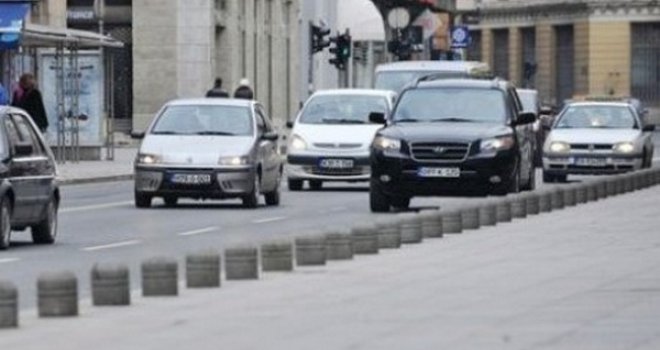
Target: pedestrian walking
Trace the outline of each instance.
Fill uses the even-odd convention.
[[[22,93],[19,94],[15,93],[12,103],[13,105],[26,111],[41,131],[43,133],[45,133],[49,125],[45,108],[43,103],[42,94],[38,89],[34,75],[30,73],[26,73],[21,76],[19,83]]]
[[[250,81],[246,78],[244,78],[240,80],[238,88],[235,90],[234,95],[233,97],[237,99],[244,99],[253,100],[254,98],[254,93],[251,87],[250,86]]]
[[[7,89],[5,88],[1,82],[0,83],[0,106],[8,105],[9,103],[9,98]]]
[[[214,86],[213,88],[209,90],[206,94],[206,97],[217,98],[226,98],[230,97],[228,92],[222,88],[223,82],[222,78],[217,77],[215,81]]]

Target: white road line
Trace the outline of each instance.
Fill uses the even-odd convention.
[[[213,226],[215,227],[209,227],[196,230],[187,231],[187,232],[178,233],[177,235],[182,236],[190,236],[203,234],[217,231],[221,228]]]
[[[129,240],[131,241],[127,241],[114,243],[103,245],[87,247],[82,249],[83,251],[87,251],[88,252],[102,250],[116,248],[135,245],[142,243],[138,240]]]
[[[84,206],[75,207],[63,208],[58,211],[61,213],[70,213],[88,211],[118,207],[124,206],[133,203],[133,201],[125,201],[121,202],[117,202],[101,204]]]
[[[0,264],[9,263],[20,261],[20,259],[18,258],[2,258],[4,259],[0,259]]]
[[[262,224],[284,220],[288,217],[284,217],[282,216],[280,217],[274,217],[261,219],[252,221],[253,224]]]

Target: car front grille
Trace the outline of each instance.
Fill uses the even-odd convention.
[[[470,144],[468,143],[446,143],[413,143],[411,146],[411,155],[415,160],[424,161],[452,161],[456,162],[464,160],[469,152]]]
[[[577,143],[575,144],[571,144],[570,146],[572,150],[585,150],[604,151],[610,151],[614,148],[612,144],[591,144],[581,143]]]
[[[322,168],[316,166],[304,167],[305,172],[315,175],[328,176],[357,176],[369,174],[370,168],[368,167],[358,166],[353,168],[345,169],[328,169]]]

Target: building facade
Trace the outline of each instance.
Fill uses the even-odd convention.
[[[651,107],[660,107],[660,13],[660,6],[654,0],[587,0],[565,1],[550,0],[536,1],[501,0],[493,1],[474,1],[471,6],[480,7],[480,24],[471,26],[473,44],[468,50],[468,58],[485,61],[491,65],[497,74],[514,82],[518,85],[537,88],[544,102],[560,105],[564,100],[577,95],[608,95],[637,97]]]

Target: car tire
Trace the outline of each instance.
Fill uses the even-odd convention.
[[[136,191],[134,194],[134,202],[136,207],[139,208],[150,208],[152,203],[152,196],[139,192]]]
[[[253,188],[250,193],[243,197],[242,202],[244,208],[252,209],[257,208],[259,204],[260,190],[260,186],[261,180],[259,175],[256,175],[254,184]]]
[[[287,181],[288,183],[288,189],[291,191],[301,191],[303,187],[303,180],[288,179]]]
[[[408,210],[410,207],[411,198],[403,197],[398,197],[390,199],[390,202],[393,208],[397,210]]]
[[[49,202],[46,210],[46,215],[43,220],[36,225],[31,226],[32,239],[35,244],[54,244],[57,235],[58,223],[58,205],[56,200],[53,196]]]
[[[267,193],[264,195],[266,204],[268,206],[278,206],[280,203],[280,199],[281,195],[279,189],[279,185],[274,191]]]
[[[321,190],[323,186],[323,182],[319,180],[310,180],[309,182],[309,186],[312,191],[317,191]]]
[[[520,174],[519,170],[517,170],[512,178],[496,187],[492,194],[499,196],[505,196],[511,193],[520,193]]]
[[[178,197],[174,196],[165,196],[163,199],[167,207],[174,207],[177,205],[178,201]]]
[[[372,212],[377,213],[384,213],[390,211],[391,205],[388,196],[384,192],[378,180],[372,179],[370,181],[370,192],[369,190],[370,198],[370,208]]]
[[[4,197],[0,202],[0,250],[5,250],[9,248],[11,239],[11,205],[10,201],[8,197]]]

